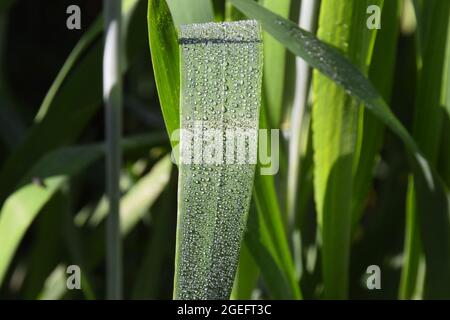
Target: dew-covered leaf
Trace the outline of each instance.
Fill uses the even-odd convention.
[[[229,299],[237,266],[241,242],[246,223],[252,191],[256,160],[252,156],[251,150],[256,147],[260,102],[262,70],[262,45],[259,25],[253,20],[218,24],[212,23],[181,26],[180,34],[181,54],[181,151],[180,161],[177,244],[174,297],[178,299]],[[238,141],[248,141],[241,145]]]

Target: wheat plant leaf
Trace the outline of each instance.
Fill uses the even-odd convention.
[[[219,24],[192,24],[181,27],[180,34],[181,56],[181,131],[181,153],[179,167],[179,178],[177,244],[175,271],[174,295],[175,299],[228,299],[231,292],[251,198],[256,159],[251,161],[251,154],[245,161],[229,160],[230,139],[246,139],[246,132],[250,132],[248,144],[256,148],[259,115],[262,73],[262,45],[259,25],[254,21],[244,21]],[[205,143],[214,147],[210,154],[203,147]],[[193,140],[188,135],[195,130],[196,134]],[[236,149],[236,154],[240,154],[247,151]],[[193,152],[185,153],[183,151],[191,148]],[[230,137],[230,131],[236,136]]]
[[[286,87],[292,87],[293,83],[288,81],[287,77],[288,69],[292,65],[288,65],[288,53],[284,46],[276,41],[268,32],[263,32],[264,48],[264,60],[263,91],[267,117],[269,126],[275,128],[279,128],[282,120],[283,112],[287,106]],[[271,11],[276,13],[285,18],[289,18],[291,6],[291,0],[265,0],[263,3],[264,7]]]
[[[355,192],[352,199],[352,228],[354,231],[360,220],[372,182],[374,169],[384,137],[384,125],[375,117],[371,113],[364,110],[360,112],[357,142],[358,161],[354,168],[354,182],[353,184]],[[401,8],[401,3],[398,1],[384,1],[381,17],[381,22],[382,28],[378,30],[373,51],[372,58],[368,72],[368,76],[378,91],[386,101],[390,100],[394,79],[394,70],[396,55],[397,38],[399,33],[399,27]]]
[[[214,20],[214,11],[213,6],[211,0],[193,0],[188,3],[184,0],[166,0],[172,14],[173,19],[177,27],[181,25],[192,23],[202,23],[209,22]]]

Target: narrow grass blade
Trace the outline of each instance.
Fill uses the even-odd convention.
[[[250,212],[249,222],[247,226],[246,242],[252,255],[257,263],[261,271],[264,280],[270,290],[270,294],[277,299],[301,299],[302,296],[298,284],[292,257],[290,253],[287,239],[283,224],[280,208],[274,186],[273,176],[264,176],[256,174],[253,196],[254,212]]]
[[[264,32],[263,36],[264,44],[264,57],[265,61],[264,65],[263,88],[263,92],[265,96],[265,102],[268,125],[272,128],[279,128],[282,120],[283,112],[287,102],[285,93],[289,91],[285,89],[294,84],[287,81],[287,67],[288,69],[287,59],[288,53],[284,46],[281,44],[268,33]],[[291,0],[263,0],[263,6],[269,10],[276,13],[285,18],[289,18],[291,5]]]
[[[213,8],[215,17],[215,21],[220,22],[224,21],[225,20],[226,12],[226,0],[214,0],[213,3]]]
[[[46,280],[43,288],[39,295],[38,299],[43,300],[57,300],[62,298],[66,292],[67,288],[66,280],[67,281],[66,266],[60,263],[53,271]]]
[[[356,139],[358,128],[358,108],[359,102],[346,93],[344,89],[325,76],[315,71],[313,80],[314,94],[314,103],[312,115],[314,156],[314,181],[315,199],[318,216],[318,224],[321,231],[322,243],[322,270],[324,281],[325,298],[346,298],[347,294],[350,250],[351,213],[352,194],[359,192],[353,189],[353,166],[359,162],[355,157]],[[369,1],[356,0],[352,1],[344,1],[322,0],[318,29],[318,38],[337,47],[357,66],[366,73],[370,62],[376,31],[372,31],[367,28],[361,28],[366,22],[366,9],[369,5]],[[382,5],[382,1],[378,1],[377,5]],[[334,106],[331,110],[330,105]]]
[[[431,262],[429,266],[436,276],[445,274],[450,268],[449,200],[446,195],[446,187],[432,166],[423,155],[415,141],[390,110],[388,106],[374,87],[363,75],[358,68],[351,63],[336,50],[318,40],[311,34],[299,28],[293,23],[282,18],[264,9],[251,1],[241,0],[229,0],[250,17],[260,20],[264,28],[271,33],[290,50],[303,58],[312,66],[317,69],[343,87],[353,96],[360,100],[383,124],[391,129],[402,141],[411,156],[412,169],[415,174],[418,198],[416,205],[422,219],[421,228],[424,240],[424,248],[427,256],[427,260]],[[440,283],[432,283],[442,288],[450,288],[450,282],[445,279],[440,279]],[[426,214],[434,211],[434,215]],[[439,231],[434,228],[440,226]]]
[[[226,2],[225,13],[225,21],[235,21],[244,20],[246,19],[245,15],[241,12],[229,2]]]
[[[177,39],[177,33],[169,9],[165,0],[149,0],[148,5],[148,25],[149,41],[154,75],[163,116],[169,137],[173,131],[179,128],[179,90],[180,86],[179,51]]]
[[[281,215],[272,177],[266,176],[259,178],[267,181],[263,184],[256,184],[253,193],[253,198],[266,198],[275,201],[270,207],[259,207],[256,213],[262,217],[259,221],[261,228],[251,228],[255,234],[246,238],[249,250],[257,263],[264,278],[271,279],[269,274],[277,274],[278,278],[287,281],[288,291],[279,290],[280,294],[276,294],[271,289],[271,294],[278,297],[290,297],[297,298],[301,297],[298,286],[295,280],[295,274],[292,262],[281,266],[265,263],[268,259],[272,261],[279,261],[279,256],[283,257],[284,261],[292,261],[288,248],[287,238],[282,227]],[[179,127],[179,105],[178,101],[179,93],[179,65],[176,44],[176,32],[173,26],[167,6],[163,0],[149,0],[148,20],[153,66],[162,110],[169,136]],[[272,243],[276,242],[276,248],[286,248],[280,251],[280,249],[268,250]],[[270,234],[262,235],[258,232],[262,230],[270,230]],[[260,120],[264,122],[263,128],[267,128],[263,113]],[[273,234],[274,228],[266,225],[267,223],[277,226]],[[247,239],[258,239],[258,241],[248,241]],[[265,254],[274,255],[266,258]],[[274,280],[275,287],[279,284]],[[270,188],[264,187],[269,184]]]
[[[244,242],[244,243],[241,247],[240,257],[235,279],[231,295],[231,299],[236,300],[248,300],[252,299],[252,294],[257,284],[260,274],[258,267]]]
[[[180,157],[179,200],[174,296],[177,299],[229,299],[238,262],[240,246],[250,202],[255,166],[249,158],[244,164],[227,162],[227,155],[215,144],[212,159],[200,152],[200,160],[196,160],[199,140],[192,140],[182,133],[181,138],[181,151],[187,145],[191,145],[194,151]],[[181,66],[182,77],[181,86],[181,130],[200,130],[202,136],[207,138],[212,130],[220,135],[220,139],[212,138],[209,143],[218,143],[227,137],[227,132],[236,132],[237,138],[242,137],[242,130],[253,132],[249,144],[256,143],[259,116],[262,70],[262,47],[259,26],[253,21],[218,24],[194,24],[181,27],[180,38],[182,51]]]
[[[375,165],[378,153],[383,141],[384,135],[384,125],[369,112],[364,110],[359,113],[359,120],[357,143],[356,151],[358,160],[354,169],[354,190],[352,202],[352,231],[359,222],[363,211],[371,185]],[[377,31],[377,34],[368,76],[378,91],[385,100],[389,102],[391,95],[395,66],[397,40],[399,28],[401,3],[400,1],[384,1],[381,17],[381,29]]]
[[[30,249],[31,254],[29,263],[32,267],[27,270],[22,289],[23,295],[26,299],[36,299],[41,291],[47,278],[58,264],[61,260],[64,252],[64,246],[62,233],[53,231],[63,224],[64,213],[64,196],[57,193],[45,206],[41,214],[36,220],[36,235],[34,240]]]
[[[77,147],[73,147],[56,150],[42,158],[30,171],[25,177],[18,190],[11,195],[5,202],[0,212],[0,243],[2,243],[2,249],[0,252],[0,284],[3,282],[5,274],[13,256],[20,242],[31,223],[44,206],[54,195],[57,190],[59,190],[69,177],[75,175],[80,172],[90,164],[101,158],[104,153],[104,144]],[[147,148],[155,144],[165,141],[164,137],[149,135],[151,136],[140,137],[124,140],[123,144],[124,152],[130,152],[138,149]]]
[[[177,186],[177,173],[173,169],[170,180],[159,201],[152,210],[152,230],[155,230],[148,236],[149,240],[137,275],[134,282],[132,297],[134,299],[143,299],[170,298],[172,294],[171,290],[172,286],[166,283],[173,281],[173,259],[175,252],[175,241],[177,210],[176,200],[177,196],[173,191]],[[169,269],[166,265],[170,265]]]
[[[16,191],[4,204],[1,210],[0,221],[0,241],[2,244],[2,249],[0,252],[0,283],[2,282],[8,266],[19,243],[22,238],[25,231],[29,226],[38,212],[42,209],[50,197],[61,187],[65,180],[63,176],[56,176],[45,180],[45,187],[38,187],[34,184],[30,184]]]
[[[399,298],[408,300],[413,299],[418,291],[421,291],[423,283],[418,282],[419,274],[419,266],[423,257],[423,250],[420,236],[419,223],[417,220],[417,215],[415,205],[415,191],[413,178],[411,175],[408,190],[406,204],[406,225],[404,247],[404,258],[403,265],[399,287]]]

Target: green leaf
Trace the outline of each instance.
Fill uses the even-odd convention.
[[[320,41],[311,34],[299,28],[293,23],[282,18],[268,11],[251,1],[241,0],[229,0],[249,17],[260,20],[264,28],[273,35],[289,49],[308,63],[346,89],[348,93],[360,100],[383,124],[389,128],[401,139],[411,156],[412,169],[415,174],[418,198],[416,205],[421,217],[421,227],[424,246],[427,257],[427,267],[430,273],[434,272],[436,278],[431,281],[430,287],[435,287],[438,293],[442,294],[450,289],[450,281],[441,278],[439,284],[437,278],[443,274],[447,274],[450,266],[449,202],[446,195],[446,188],[432,166],[423,155],[412,137],[390,110],[386,103],[374,87],[353,64],[344,57],[335,49]],[[433,215],[427,214],[434,211]],[[448,288],[442,290],[438,288]]]
[[[423,250],[420,237],[419,224],[417,220],[417,215],[415,205],[415,196],[414,179],[410,175],[409,182],[406,203],[406,225],[404,247],[404,259],[399,288],[399,299],[411,299],[415,298],[418,291],[421,291],[422,283],[418,282],[419,272],[419,266],[423,257]]]
[[[42,209],[47,202],[62,185],[66,179],[62,176],[55,176],[45,180],[45,187],[39,187],[34,184],[30,184],[17,190],[13,195],[6,200],[1,210],[0,221],[0,241],[2,244],[2,249],[0,253],[0,283],[2,283],[5,273],[14,253],[24,234],[35,217],[38,212]]]
[[[63,220],[67,207],[65,204],[66,198],[59,192],[46,204],[41,215],[36,221],[36,237],[30,249],[31,254],[29,263],[34,268],[28,268],[22,289],[25,299],[36,299],[41,291],[46,280],[49,275],[61,260],[64,248],[62,232],[54,232],[63,224]]]
[[[2,249],[0,252],[0,285],[3,280],[8,267],[17,248],[26,231],[36,216],[44,206],[62,186],[70,176],[76,175],[93,162],[101,158],[104,152],[104,147],[102,143],[97,145],[93,145],[65,148],[53,151],[45,156],[39,161],[35,165],[26,176],[22,182],[20,188],[7,198],[2,207],[0,213],[0,243],[2,243]],[[123,141],[123,148],[124,152],[131,152],[137,149],[146,148],[165,140],[159,135],[152,135],[126,139]]]
[[[372,182],[374,168],[384,137],[384,127],[382,123],[368,111],[362,109],[359,114],[359,122],[356,153],[357,153],[358,161],[354,170],[354,181],[353,188],[354,192],[352,200],[352,229],[355,230],[363,211]],[[401,6],[399,1],[385,1],[383,7],[381,17],[381,22],[382,28],[378,30],[369,71],[369,78],[381,95],[386,101],[390,100],[393,82],[396,54],[396,50],[399,27]]]
[[[251,130],[250,146],[256,141],[259,117],[262,71],[262,47],[259,27],[255,21],[220,24],[193,24],[181,27],[180,40],[182,50],[181,61],[181,129],[199,132],[207,139],[206,144],[213,147],[209,158],[205,151],[198,153],[199,141],[195,136],[192,142],[187,133],[181,133],[181,146],[192,144],[193,152],[189,154],[181,154],[179,168],[179,200],[174,295],[175,299],[229,299],[237,266],[241,242],[246,223],[251,197],[255,167],[250,158],[244,163],[229,163],[223,144],[216,145],[225,139],[246,139],[242,130]],[[236,136],[231,138],[227,135],[231,130]],[[196,161],[197,154],[203,157]],[[208,139],[210,133],[215,136]]]
[[[418,52],[419,58],[418,82],[416,96],[415,117],[414,122],[413,135],[424,154],[432,164],[436,165],[439,154],[440,141],[445,112],[444,106],[446,96],[445,69],[447,44],[448,18],[450,14],[450,3],[432,0],[427,2],[426,6],[420,6],[421,10],[417,11],[419,18],[420,47]],[[414,179],[410,179],[410,195],[407,216],[407,228],[406,233],[408,237],[407,245],[415,246],[408,250],[405,259],[405,286],[403,298],[410,298],[413,294],[416,287],[415,281],[417,277],[418,264],[423,254],[421,248],[421,240],[425,254],[426,268],[424,294],[424,298],[450,298],[450,275],[445,271],[450,265],[450,243],[439,246],[444,252],[435,247],[436,236],[430,227],[430,223],[440,223],[440,217],[428,212],[418,211],[415,202],[421,195],[417,193]],[[436,228],[437,224],[434,228],[441,238],[450,236],[450,230]],[[435,30],[444,30],[436,33]],[[419,218],[414,216],[420,214]]]
[[[172,18],[165,0],[149,0],[148,5],[148,25],[149,41],[154,75],[163,117],[170,137],[173,131],[179,128],[179,90],[180,86],[179,65],[179,51],[177,39],[177,35]]]

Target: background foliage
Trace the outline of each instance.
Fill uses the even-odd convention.
[[[231,297],[237,299],[261,298],[294,299],[306,298],[395,299],[450,298],[450,235],[448,191],[450,180],[449,144],[450,2],[439,0],[327,0],[317,1],[310,13],[313,36],[297,29],[302,3],[298,0],[257,0],[268,12],[250,0],[123,0],[123,33],[126,55],[124,75],[124,163],[121,173],[121,232],[124,243],[124,298],[172,299],[177,217],[177,167],[170,162],[168,133],[179,127],[179,79],[177,25],[196,22],[258,19],[264,31],[264,68],[260,128],[281,128],[280,171],[275,177],[255,175],[253,194],[237,272]],[[101,66],[103,43],[100,1],[76,1],[82,9],[82,31],[67,31],[65,10],[73,1],[0,0],[0,299],[100,299],[105,297],[105,218],[109,210],[105,192]],[[82,266],[82,290],[66,290],[66,266],[74,264]],[[378,4],[382,9],[381,30],[366,29],[367,5]],[[371,265],[381,266],[381,290],[367,290],[365,269]],[[303,89],[299,86],[295,54],[315,69]],[[299,142],[298,171],[288,164],[293,141]],[[301,128],[292,127],[294,116],[301,109]]]

